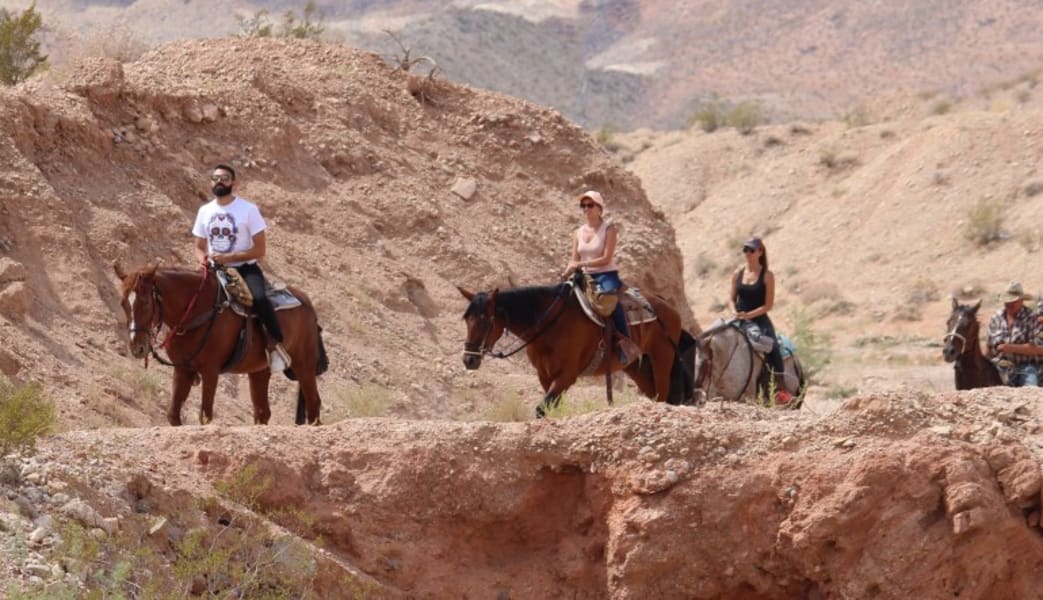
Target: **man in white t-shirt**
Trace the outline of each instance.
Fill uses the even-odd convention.
[[[215,198],[199,208],[192,232],[196,239],[196,254],[200,262],[204,264],[209,260],[221,265],[235,267],[245,280],[253,297],[253,310],[260,319],[269,339],[269,354],[270,366],[273,371],[282,371],[290,366],[289,356],[281,344],[283,336],[273,308],[265,293],[265,280],[257,260],[263,258],[266,252],[265,222],[257,206],[234,194],[237,184],[235,172],[229,165],[220,164],[215,167],[211,175],[212,188]]]

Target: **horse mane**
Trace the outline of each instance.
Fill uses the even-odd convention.
[[[198,267],[174,266],[167,266],[156,263],[149,263],[127,274],[129,275],[144,275],[148,277],[154,277],[157,273],[174,274],[183,274],[198,273]],[[125,296],[136,283],[137,277],[128,277],[120,282],[120,293]]]
[[[523,328],[531,327],[536,325],[545,312],[545,307],[541,306],[541,300],[550,297],[555,297],[563,293],[563,289],[567,284],[562,283],[551,286],[532,286],[508,289],[499,291],[497,295],[495,308],[497,316],[502,316],[513,325]],[[475,295],[465,312],[464,318],[483,315],[490,296],[488,292],[482,292]]]

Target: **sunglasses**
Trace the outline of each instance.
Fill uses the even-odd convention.
[[[230,183],[232,180],[231,176],[226,174],[220,175],[211,175],[210,180],[213,182]]]
[[[742,251],[743,251],[744,254],[748,253],[752,253],[756,252],[756,250],[752,248],[748,247],[743,247]]]
[[[585,210],[597,206],[593,203],[580,203],[579,207],[583,210]]]

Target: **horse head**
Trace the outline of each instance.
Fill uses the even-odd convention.
[[[150,266],[128,274],[123,271],[119,264],[114,264],[114,272],[120,280],[121,304],[125,315],[129,336],[128,344],[131,354],[137,359],[143,359],[152,347],[152,333],[162,324],[157,289],[155,284],[156,266]]]
[[[498,317],[496,304],[499,293],[499,289],[495,289],[490,293],[483,292],[473,293],[458,287],[459,292],[470,302],[463,316],[467,326],[467,337],[464,344],[463,361],[466,368],[472,370],[479,368],[483,357],[496,343],[503,334],[505,327],[503,319]]]
[[[977,312],[981,305],[981,299],[971,305],[961,305],[954,296],[952,300],[952,311],[947,322],[947,333],[944,338],[943,357],[946,362],[953,362],[969,349],[972,344],[976,344],[978,340],[979,328],[977,317]]]

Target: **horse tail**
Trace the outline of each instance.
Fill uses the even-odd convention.
[[[695,367],[696,340],[688,331],[682,329],[679,341],[675,348],[675,356],[671,370],[669,394],[667,402],[672,405],[689,405],[694,403],[695,385],[694,371]]]
[[[306,415],[304,398],[303,393],[298,385],[297,404],[295,418],[295,425],[303,425],[306,421]]]
[[[316,367],[316,376],[321,375],[327,371],[329,367],[329,361],[324,344],[322,336],[322,332],[323,330],[321,326],[317,326],[318,330],[317,340],[318,338],[318,359]]]

